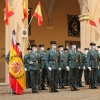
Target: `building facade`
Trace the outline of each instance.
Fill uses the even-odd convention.
[[[3,10],[5,6],[5,1],[1,2],[0,11],[1,14],[0,19],[1,24],[0,25],[1,34],[0,35],[0,49],[5,48],[5,51],[1,50],[0,51],[0,55],[5,54],[3,53],[7,54],[9,52],[11,44],[11,39],[12,29],[15,29],[17,38],[17,42],[20,42],[20,49],[23,53],[23,55],[27,53],[26,49],[28,46],[28,40],[32,45],[32,43],[36,43],[37,45],[42,44],[44,44],[46,48],[50,47],[50,43],[49,42],[53,40],[57,41],[57,44],[61,44],[65,46],[66,47],[68,47],[70,42],[73,41],[74,41],[79,45],[81,46],[82,52],[85,47],[89,47],[89,43],[92,42],[92,41],[97,43],[98,46],[99,44],[99,31],[100,23],[99,25],[100,9],[100,0],[57,0],[40,0],[41,1],[41,5],[43,18],[43,22],[42,26],[39,27],[37,24],[37,20],[38,19],[34,18],[33,19],[30,26],[30,33],[28,37],[26,38],[22,38],[21,36],[21,32],[20,32],[22,28],[27,28],[28,24],[28,19],[30,19],[34,12],[39,0],[26,0],[26,6],[27,10],[30,10],[29,15],[30,15],[29,18],[26,19],[24,23],[23,24],[21,18],[22,0],[9,0],[10,4],[12,7],[15,14],[9,20],[9,25],[7,26],[5,26],[4,21],[4,14]],[[68,16],[66,15],[77,15],[79,16],[80,24],[80,37],[76,36],[69,36],[68,33]],[[3,57],[1,60],[0,58],[0,84],[7,84],[9,83],[8,78],[8,66],[5,61]],[[90,25],[88,21],[89,17],[88,15],[87,8],[89,8],[92,15],[97,25],[97,28],[94,27]]]

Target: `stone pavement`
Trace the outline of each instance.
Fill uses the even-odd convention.
[[[81,88],[79,88],[79,91],[70,91],[69,85],[68,87],[67,85],[67,89],[63,89],[61,90],[59,89],[60,92],[58,93],[49,93],[47,89],[46,91],[44,90],[39,92],[41,93],[36,94],[32,94],[31,91],[31,89],[25,89],[23,94],[21,95],[12,95],[10,92],[10,87],[8,86],[0,86],[0,100],[100,100],[100,89],[88,89],[88,86],[85,86]]]

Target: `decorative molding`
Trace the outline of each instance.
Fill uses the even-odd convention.
[[[88,14],[83,14],[78,16],[80,21],[86,20],[90,19],[89,18]]]
[[[89,0],[78,0],[80,6],[81,14],[83,14],[87,13],[88,1]]]

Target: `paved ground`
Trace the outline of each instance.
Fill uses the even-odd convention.
[[[0,100],[100,100],[100,89],[88,89],[88,86],[84,86],[84,89],[83,87],[78,90],[80,91],[70,91],[70,89],[68,86],[67,89],[59,90],[61,92],[57,93],[49,93],[48,90],[44,91],[40,91],[40,93],[38,94],[33,94],[31,93],[31,89],[26,89],[22,95],[11,95],[10,92],[10,87],[8,86],[0,86]]]

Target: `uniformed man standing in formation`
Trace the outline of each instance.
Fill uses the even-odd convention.
[[[77,45],[77,49],[80,55],[80,61],[78,62],[80,62],[78,74],[77,81],[77,85],[78,87],[82,87],[82,76],[83,72],[84,60],[84,55],[81,51],[80,47],[78,46]]]
[[[33,52],[31,52],[26,56],[26,60],[29,65],[28,68],[29,66],[30,73],[31,83],[32,93],[39,93],[38,90],[38,85],[39,81],[38,83],[39,79],[40,65],[40,54],[41,53],[37,52],[37,46],[38,45],[34,44],[30,46],[32,47],[32,51]]]
[[[70,71],[70,82],[71,90],[73,91],[78,90],[77,87],[77,80],[78,70],[79,66],[80,54],[76,49],[76,45],[73,41],[71,44],[71,49],[68,50],[66,54],[66,69]]]
[[[84,58],[84,73],[85,85],[89,85],[89,72],[90,72],[87,65],[87,54],[89,50],[89,48],[85,48],[84,51],[85,49]]]
[[[65,55],[63,45],[60,45],[58,46],[60,55],[58,56],[60,56],[59,59],[60,66],[59,69],[60,73],[59,71],[60,77],[60,81],[59,79],[60,83],[59,86],[60,84],[59,88],[61,89],[64,89],[65,88],[64,85],[64,81],[66,73],[66,61],[65,63],[66,59],[65,61]]]
[[[87,64],[88,68],[91,73],[90,78],[90,82],[92,90],[93,89],[97,89],[97,85],[96,87],[97,81],[97,75],[99,63],[99,54],[97,50],[96,49],[96,44],[92,42],[91,44],[90,42],[91,47],[91,51],[90,49],[89,52],[87,54]],[[92,71],[93,72],[91,72],[91,71]]]
[[[45,61],[45,53],[46,55],[45,49],[43,44],[41,44],[39,45],[40,49],[40,53],[39,51],[40,55],[40,62],[41,62],[40,66],[42,70],[41,76],[39,77],[43,78],[39,81],[41,81],[41,90],[46,90],[45,83],[45,82],[47,75],[47,67]]]
[[[31,83],[30,76],[29,63],[27,63],[26,59],[28,54],[33,51],[32,50],[31,48],[27,48],[28,52],[29,53],[25,55],[23,61],[25,69],[26,75],[26,88],[31,88]]]
[[[99,63],[99,65],[98,68],[99,66],[98,71],[97,82],[99,87],[100,85],[100,46],[96,47],[98,48],[99,56],[99,61],[98,59]]]
[[[59,58],[59,54],[57,50],[56,49],[56,43],[57,45],[56,41],[52,41],[50,42],[51,44],[51,48],[46,54],[45,59],[46,65],[48,68],[48,69],[52,75],[49,76],[53,79],[52,80],[50,84],[49,82],[49,86],[51,83],[52,91],[53,92],[58,92],[60,91],[56,90],[56,82],[58,73],[59,65],[59,60],[58,62]]]

